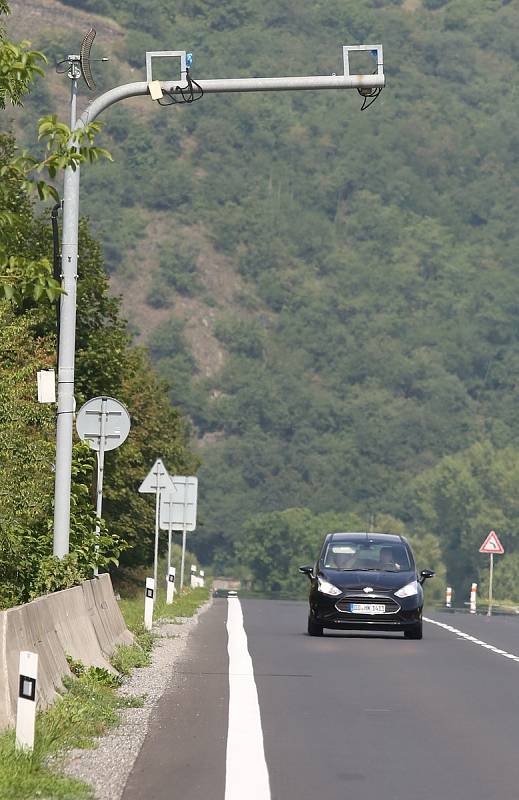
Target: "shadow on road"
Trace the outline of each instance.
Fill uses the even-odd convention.
[[[335,631],[330,629],[324,632],[322,638],[360,639],[378,639],[401,640],[405,638],[401,632],[389,633],[384,632],[354,631]],[[313,638],[317,639],[322,637],[310,637],[307,632],[302,632],[302,635],[308,638]]]

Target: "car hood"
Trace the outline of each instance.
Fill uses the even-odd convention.
[[[383,590],[388,591],[395,591],[412,581],[417,579],[416,571],[396,572],[358,571],[342,571],[331,569],[322,569],[318,572],[323,578],[344,591],[349,591],[362,590],[366,587],[371,587],[375,592]]]

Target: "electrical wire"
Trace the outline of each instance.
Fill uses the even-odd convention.
[[[158,99],[158,103],[163,106],[169,106],[178,103],[191,103],[202,98],[204,93],[202,88],[190,75],[188,67],[186,70],[186,75],[187,87],[184,87],[177,85],[173,91],[163,90],[163,94],[169,99],[162,98]]]
[[[382,90],[382,87],[374,87],[368,90],[364,89],[358,89],[359,94],[364,98],[363,103],[360,110],[363,111],[368,109],[376,100],[379,96]]]

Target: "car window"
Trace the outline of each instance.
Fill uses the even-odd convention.
[[[408,551],[405,545],[401,543],[391,544],[376,541],[372,542],[353,540],[330,541],[327,547],[324,557],[324,567],[343,571],[362,570],[372,570],[390,572],[410,571],[412,567]]]

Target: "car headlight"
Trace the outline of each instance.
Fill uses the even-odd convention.
[[[318,591],[328,595],[334,596],[342,594],[341,590],[332,584],[320,577],[318,577]]]
[[[414,580],[401,588],[395,592],[395,596],[402,598],[410,597],[418,594],[418,584],[416,580]]]

